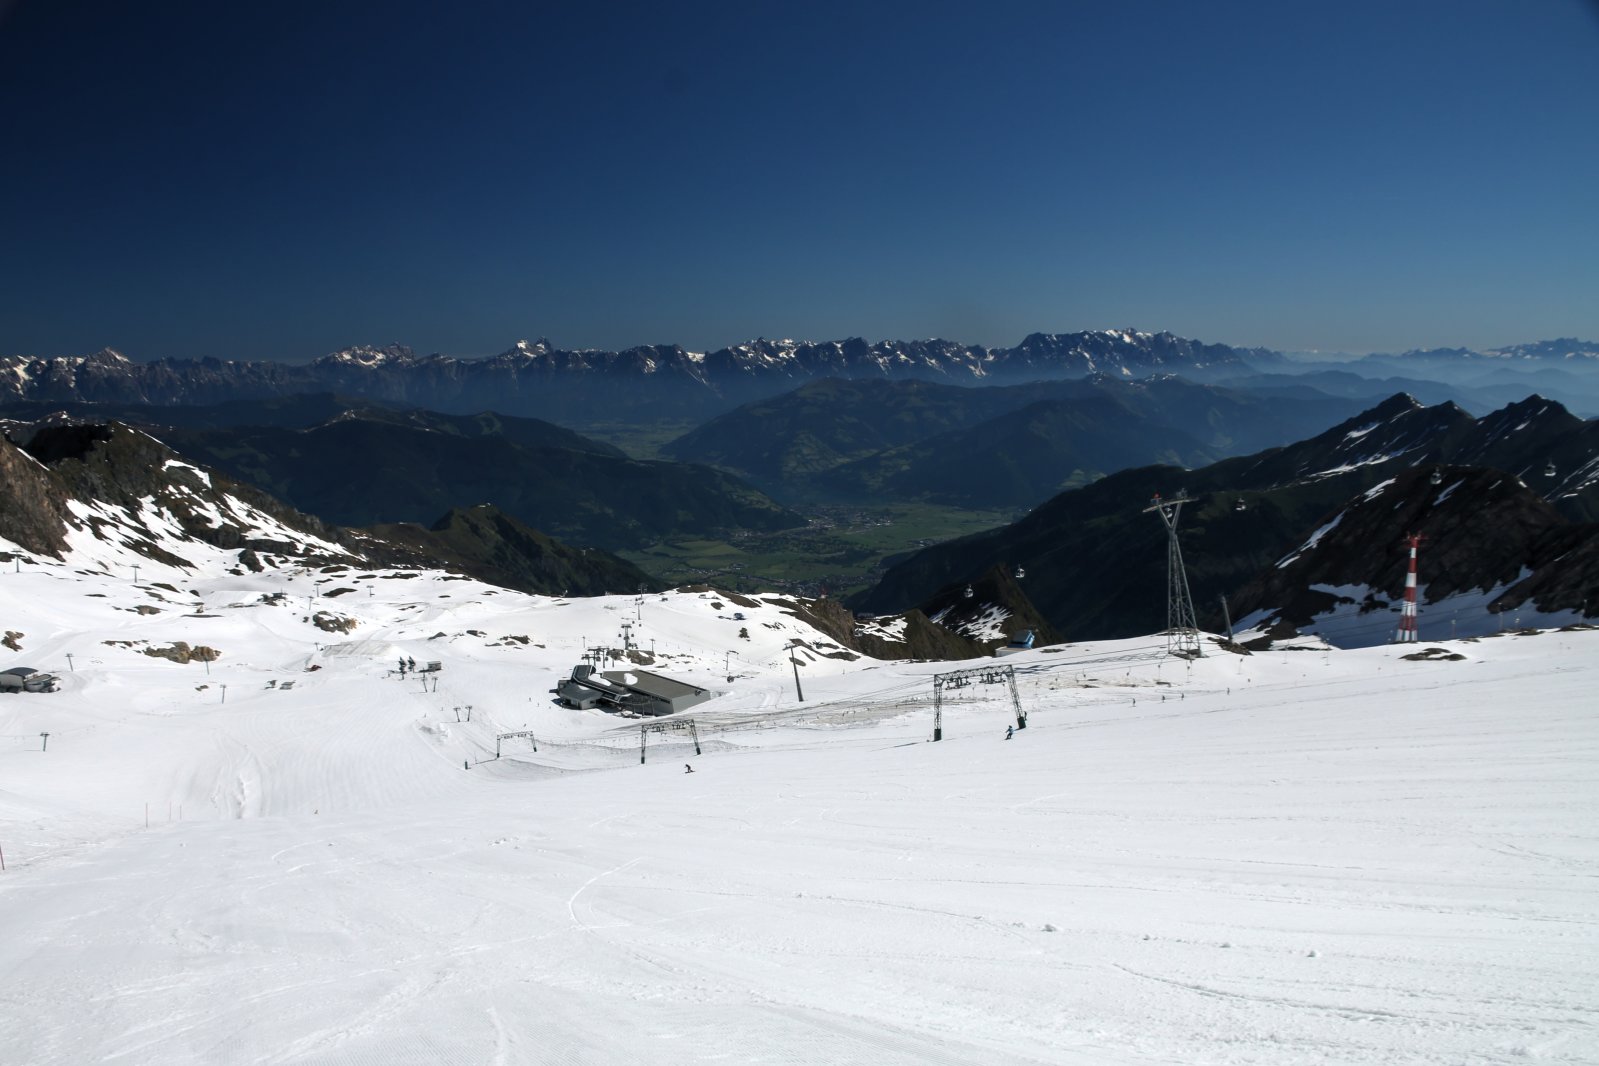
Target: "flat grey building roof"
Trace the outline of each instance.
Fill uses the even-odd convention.
[[[687,696],[708,695],[708,690],[643,670],[607,671],[603,676],[631,690],[664,699],[670,700]]]

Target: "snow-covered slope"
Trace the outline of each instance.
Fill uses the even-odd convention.
[[[1592,716],[1599,634],[1587,631],[1464,641],[1415,661],[1388,647],[1164,659],[1159,639],[1045,648],[1011,657],[1029,727],[1004,740],[1012,709],[1004,684],[945,691],[942,743],[931,744],[933,664],[852,658],[768,598],[738,604],[709,591],[574,601],[529,597],[429,571],[278,566],[238,573],[223,553],[128,571],[82,565],[81,548],[64,562],[32,557],[0,574],[0,623],[19,663],[61,673],[62,692],[0,696],[0,1057],[7,1063],[1182,1063],[1584,1063],[1599,1058],[1592,992],[1599,984],[1599,739]],[[553,706],[547,690],[590,648],[618,646],[625,621],[639,659],[717,694],[692,711],[701,751],[669,719],[634,721]],[[179,643],[216,649],[211,662],[144,655]],[[442,669],[400,676],[400,657]]]

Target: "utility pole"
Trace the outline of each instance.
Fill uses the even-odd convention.
[[[1232,641],[1234,637],[1233,629],[1226,597],[1223,593],[1219,598],[1223,612],[1228,640]]]
[[[796,686],[796,690],[798,702],[805,702],[798,672],[799,661],[794,653],[800,642],[796,639],[788,646],[791,653],[790,660],[793,667]]]
[[[75,672],[75,668],[73,662],[73,657],[72,653],[66,653],[66,658],[68,659],[69,667],[69,672]]]
[[[1182,493],[1174,500],[1163,500],[1157,493],[1145,511],[1158,513],[1168,534],[1168,567],[1167,650],[1169,654],[1190,658],[1202,657],[1194,610],[1177,534],[1178,519],[1182,505],[1193,500]]]
[[[47,732],[41,732],[40,735],[42,739],[42,744],[41,751],[47,751],[48,736],[51,735]]]

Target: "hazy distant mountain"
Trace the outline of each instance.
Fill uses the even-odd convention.
[[[676,459],[711,464],[740,473],[767,487],[796,484],[817,474],[897,446],[914,443],[950,430],[975,425],[1006,411],[1022,407],[1035,396],[1030,389],[1010,387],[973,388],[925,381],[825,378],[774,397],[753,401],[715,418],[660,448],[661,453]],[[1093,389],[1082,382],[1057,382],[1051,387],[1086,395]]]
[[[1599,343],[1567,338],[1492,349],[1442,348],[1337,360],[1289,360],[1272,363],[1251,359],[1258,373],[1218,379],[1214,383],[1249,389],[1310,386],[1330,395],[1373,398],[1404,390],[1429,403],[1453,401],[1473,411],[1487,413],[1534,392],[1553,398],[1586,415],[1599,414]]]
[[[167,405],[70,401],[62,402],[28,401],[8,404],[0,409],[0,421],[38,425],[117,421],[147,429],[157,436],[168,436],[171,431],[266,427],[306,430],[334,421],[356,419],[435,431],[466,438],[496,436],[522,446],[564,448],[621,458],[625,455],[620,449],[543,420],[513,417],[490,412],[462,415],[445,414],[434,411],[382,406],[329,393],[237,400],[207,405]]]
[[[1583,341],[1573,337],[1527,343],[1494,349],[1444,348],[1407,351],[1399,355],[1379,353],[1366,356],[1349,365],[1362,373],[1375,366],[1398,373],[1435,371],[1484,370],[1497,368],[1526,369],[1559,368],[1599,369],[1599,342]]]
[[[205,430],[168,430],[166,440],[181,454],[259,486],[305,511],[341,525],[364,526],[386,522],[430,523],[453,507],[490,503],[529,526],[572,543],[610,548],[639,547],[678,535],[709,536],[735,529],[773,530],[804,525],[804,518],[782,507],[732,475],[706,467],[678,463],[636,461],[589,442],[579,448],[520,443],[498,432],[471,436],[429,424],[430,418],[402,419],[351,411],[346,417],[303,430],[263,427]]]
[[[876,587],[850,600],[859,609],[886,612],[921,604],[939,590],[982,573],[997,562],[1025,566],[1027,594],[1040,612],[1069,637],[1147,632],[1165,624],[1165,532],[1144,509],[1155,493],[1171,498],[1183,490],[1195,499],[1182,513],[1182,541],[1195,602],[1202,617],[1219,626],[1218,596],[1235,590],[1286,555],[1352,497],[1410,469],[1437,463],[1495,464],[1520,479],[1570,521],[1586,521],[1599,507],[1599,427],[1571,417],[1560,405],[1535,397],[1477,421],[1452,403],[1426,408],[1407,396],[1397,396],[1306,441],[1190,471],[1161,465],[1119,472],[1083,488],[1059,494],[1014,524],[925,549],[889,569]]]
[[[690,352],[676,345],[644,346],[619,352],[560,350],[545,341],[523,342],[483,360],[418,354],[403,346],[350,348],[304,364],[166,359],[138,363],[109,348],[85,357],[0,357],[0,399],[115,403],[194,404],[331,392],[402,405],[454,412],[490,409],[514,415],[533,415],[569,425],[626,417],[657,419],[701,417],[823,377],[917,379],[970,384],[1075,377],[1102,371],[1132,378],[1173,371],[1192,376],[1245,369],[1244,351],[1158,333],[1114,331],[1030,335],[1015,347],[990,349],[940,340],[867,342],[860,339],[819,343],[761,339],[707,353]]]
[[[826,380],[741,407],[711,421],[662,448],[666,455],[730,468],[777,495],[856,501],[915,500],[978,508],[1027,507],[1061,490],[1124,468],[1158,462],[1190,466],[1296,439],[1307,425],[1327,424],[1364,406],[1353,400],[1327,397],[1312,390],[1288,397],[1198,385],[1166,374],[1132,381],[1097,373],[1084,379],[976,389],[921,382]]]

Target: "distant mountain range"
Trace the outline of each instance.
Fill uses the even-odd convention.
[[[1311,369],[1270,350],[1204,343],[1162,332],[1103,330],[1071,333],[1033,333],[1013,347],[990,348],[939,339],[871,342],[858,338],[823,342],[760,339],[708,352],[692,352],[676,345],[647,345],[619,351],[559,349],[546,340],[521,341],[495,356],[474,359],[419,354],[402,345],[352,347],[305,363],[203,359],[132,360],[110,348],[85,356],[0,356],[0,403],[23,401],[174,405],[203,405],[330,392],[384,404],[456,413],[492,410],[508,415],[537,417],[570,426],[634,419],[661,421],[702,419],[822,378],[929,381],[960,385],[987,385],[1085,377],[1096,373],[1131,379],[1171,373],[1205,383],[1263,373],[1296,373]],[[1599,344],[1566,338],[1486,351],[1443,349],[1374,356],[1322,368],[1368,377],[1553,372],[1545,390],[1560,396],[1559,384],[1574,384],[1585,402],[1595,394],[1566,374],[1599,366]]]
[[[134,361],[109,348],[84,357],[0,357],[0,401],[203,404],[311,393],[338,393],[388,403],[450,412],[495,411],[550,419],[565,424],[613,419],[621,415],[701,417],[823,377],[913,379],[978,384],[1083,376],[1097,371],[1135,377],[1170,371],[1194,376],[1247,369],[1249,356],[1269,358],[1272,354],[1197,342],[1165,333],[1100,331],[1068,334],[1032,334],[1013,348],[986,348],[941,340],[868,342],[859,338],[821,343],[761,339],[707,353],[690,352],[676,345],[643,346],[619,352],[557,349],[547,341],[521,342],[497,355],[479,360],[417,354],[405,346],[355,347],[303,364],[215,359]]]
[[[1460,348],[1414,349],[1398,355],[1374,354],[1362,358],[1359,362],[1366,364],[1416,365],[1426,363],[1477,363],[1501,366],[1515,364],[1537,364],[1545,366],[1576,365],[1599,366],[1599,343],[1572,338],[1560,338],[1491,349],[1480,350]]]
[[[1025,568],[1025,592],[1044,618],[1069,638],[1146,633],[1165,625],[1166,533],[1144,509],[1155,494],[1192,496],[1179,525],[1189,580],[1202,624],[1221,628],[1219,598],[1257,581],[1358,496],[1416,469],[1450,464],[1441,477],[1457,481],[1473,470],[1491,469],[1499,481],[1521,485],[1541,506],[1540,530],[1569,525],[1581,541],[1599,513],[1599,423],[1580,421],[1555,402],[1533,397],[1478,420],[1451,403],[1426,408],[1409,396],[1397,396],[1306,441],[1190,470],[1161,465],[1125,470],[1051,499],[1012,525],[923,549],[889,569],[877,586],[850,600],[855,609],[884,612],[929,606],[953,586],[972,580],[997,564]],[[1433,550],[1473,556],[1496,522],[1518,522],[1516,509],[1497,509],[1492,497],[1478,497],[1470,524]],[[1396,514],[1355,558],[1370,585],[1391,587],[1393,539],[1413,530]],[[1579,571],[1551,600],[1548,583],[1540,587],[1547,603],[1578,599]],[[1265,581],[1269,590],[1249,610],[1291,601],[1284,589]],[[1480,572],[1459,568],[1472,582],[1502,571],[1506,561],[1497,559]],[[1526,591],[1509,592],[1502,607]],[[1527,556],[1517,564],[1533,567],[1537,561]]]

